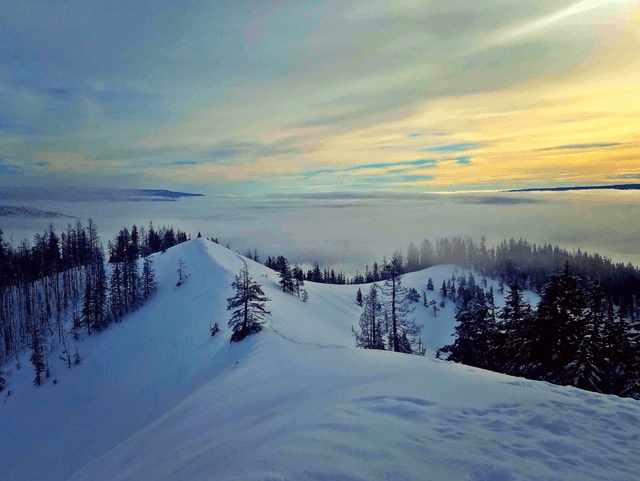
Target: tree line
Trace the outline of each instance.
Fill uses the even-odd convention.
[[[562,270],[565,263],[569,263],[582,288],[587,289],[591,280],[598,279],[606,294],[619,309],[623,317],[640,317],[640,269],[629,263],[615,263],[610,259],[597,253],[589,254],[579,249],[572,252],[549,244],[537,245],[521,238],[517,241],[513,238],[504,241],[493,247],[487,247],[484,235],[479,243],[458,237],[438,239],[434,244],[428,239],[424,240],[419,248],[410,242],[405,258],[399,250],[394,255],[402,260],[403,272],[412,272],[436,265],[455,264],[476,271],[489,278],[498,280],[505,285],[511,285],[517,280],[522,289],[528,289],[540,294],[549,276]],[[374,263],[374,270],[367,269],[361,281],[374,282],[376,271]]]
[[[630,397],[640,400],[640,321],[629,318],[607,293],[599,279],[585,280],[574,274],[567,261],[561,270],[549,276],[541,289],[540,300],[534,308],[524,299],[522,286],[517,278],[508,286],[504,307],[496,311],[492,288],[488,293],[475,284],[472,274],[467,282],[460,278],[457,290],[455,341],[439,350],[438,356],[445,354],[449,360],[499,372],[562,385],[569,385],[591,391]]]
[[[156,231],[151,222],[147,230],[133,226],[131,231],[124,227],[108,245],[106,254],[95,223],[89,218],[86,227],[78,220],[74,226],[70,224],[58,236],[52,224],[43,234],[36,234],[32,245],[25,239],[16,248],[4,240],[0,229],[0,366],[8,364],[12,359],[16,361],[16,369],[20,368],[19,355],[26,350],[30,350],[30,359],[35,371],[34,384],[40,385],[50,372],[45,356],[61,346],[61,358],[68,367],[81,361],[77,348],[71,346],[73,339],[77,340],[81,332],[86,331],[87,335],[105,329],[110,323],[120,321],[124,315],[137,309],[156,289],[155,274],[150,254],[164,250],[188,239],[185,232],[164,227]]]

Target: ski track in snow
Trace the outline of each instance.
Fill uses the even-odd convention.
[[[7,388],[15,392],[0,408],[0,473],[3,480],[208,480],[296,481],[417,480],[502,481],[529,480],[597,480],[636,481],[640,472],[640,402],[506,376],[434,359],[433,351],[449,341],[454,323],[451,302],[436,317],[422,305],[416,305],[415,317],[424,324],[424,337],[431,348],[426,358],[353,348],[351,326],[357,324],[361,309],[354,302],[358,286],[336,286],[308,283],[309,302],[281,292],[274,272],[211,242],[196,239],[155,257],[160,290],[149,304],[103,333],[76,343],[85,357],[81,365],[67,371],[52,363],[59,384],[33,388],[27,356],[22,357],[23,368],[9,376]],[[226,298],[231,295],[230,282],[245,262],[270,299],[266,330],[237,344],[228,345]],[[451,276],[453,266],[440,266],[406,275],[403,284],[422,290],[431,276],[436,287]],[[184,261],[192,277],[176,289],[175,268],[179,259]],[[208,322],[217,320],[222,330],[214,339],[208,338]],[[504,297],[496,292],[496,302],[501,305]]]

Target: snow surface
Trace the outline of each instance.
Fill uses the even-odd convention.
[[[51,354],[52,376],[40,388],[32,387],[33,370],[24,354],[20,370],[13,369],[0,400],[0,478],[4,480],[398,480],[637,480],[640,472],[640,402],[516,378],[434,359],[434,350],[449,342],[454,323],[452,302],[435,317],[431,311],[416,303],[415,318],[424,324],[423,338],[430,350],[425,357],[356,349],[351,332],[362,311],[354,302],[358,287],[366,294],[367,286],[339,286],[307,283],[308,304],[279,290],[277,274],[216,244],[198,238],[155,256],[159,292],[143,307],[106,331],[77,341],[83,364],[68,369]],[[226,298],[232,295],[230,284],[244,261],[272,301],[266,306],[273,312],[263,332],[230,346]],[[405,276],[403,284],[422,290],[431,276],[437,289],[429,297],[439,301],[438,291],[443,279],[450,279],[454,266],[441,266]],[[191,277],[178,289],[176,271],[179,259],[185,262]],[[208,336],[209,321],[218,322],[223,331],[214,338]]]

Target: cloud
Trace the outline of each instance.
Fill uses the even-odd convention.
[[[297,145],[289,139],[284,139],[270,143],[246,141],[229,141],[216,144],[213,148],[199,153],[197,157],[204,160],[214,162],[233,159],[239,159],[288,156],[302,153],[301,147]]]
[[[78,156],[73,159],[58,154],[47,161],[53,171],[100,177],[106,171],[121,170],[178,182],[211,183],[254,181],[268,188],[363,188],[369,178],[374,189],[383,179],[425,175],[420,182],[463,187],[471,182],[494,184],[534,182],[557,177],[558,156],[606,148],[622,164],[634,156],[627,140],[638,101],[633,94],[609,109],[610,91],[604,95],[584,93],[627,85],[626,93],[638,91],[634,73],[638,25],[625,2],[525,1],[470,3],[466,0],[388,2],[375,0],[363,8],[357,1],[325,1],[287,5],[275,1],[249,7],[235,2],[138,2],[133,6],[117,0],[108,5],[72,0],[64,4],[40,5],[13,1],[4,11],[0,40],[8,53],[0,59],[0,141],[0,154],[15,157],[17,165],[30,166],[37,153],[68,152]],[[604,174],[593,167],[575,166],[575,156],[567,165],[577,180]],[[419,155],[433,157],[430,163],[412,164]],[[618,43],[601,40],[615,35]],[[284,185],[295,177],[302,183]],[[458,153],[458,164],[448,161]]]
[[[420,159],[420,160],[400,162],[383,163],[375,164],[366,164],[352,167],[344,170],[355,170],[378,169],[382,169],[391,167],[410,166],[408,167],[421,166],[425,166],[432,165],[436,163],[436,161],[432,159]]]
[[[438,146],[426,148],[425,150],[431,152],[461,152],[478,149],[486,146],[480,143],[473,143],[469,142],[467,143],[458,143]]]
[[[109,160],[103,161],[93,159],[79,152],[38,152],[35,157],[46,163],[49,171],[62,172],[87,173],[97,170],[104,171],[112,171],[123,166],[123,162],[119,160]]]
[[[559,146],[540,149],[539,150],[543,151],[554,150],[558,150],[562,149],[564,150],[585,149],[600,148],[604,148],[622,145],[619,143],[594,143],[590,144],[583,144],[563,145]]]

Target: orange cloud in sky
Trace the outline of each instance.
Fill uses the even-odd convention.
[[[623,37],[591,62],[567,71],[498,90],[471,95],[441,98],[429,101],[402,118],[337,135],[330,135],[320,141],[316,160],[329,164],[404,161],[426,155],[439,160],[436,169],[423,170],[415,169],[414,173],[433,174],[435,179],[403,183],[404,186],[445,187],[478,184],[508,186],[526,184],[547,184],[565,181],[575,183],[610,182],[616,178],[640,173],[640,72],[635,61],[640,60],[639,17],[637,10],[629,17]],[[446,134],[435,138],[418,138],[413,141],[414,150],[397,148],[408,143],[408,132],[437,131]],[[465,152],[438,151],[438,145],[455,144],[477,144]],[[469,158],[468,163],[462,164],[451,160],[463,155]],[[422,145],[427,152],[418,152]]]

